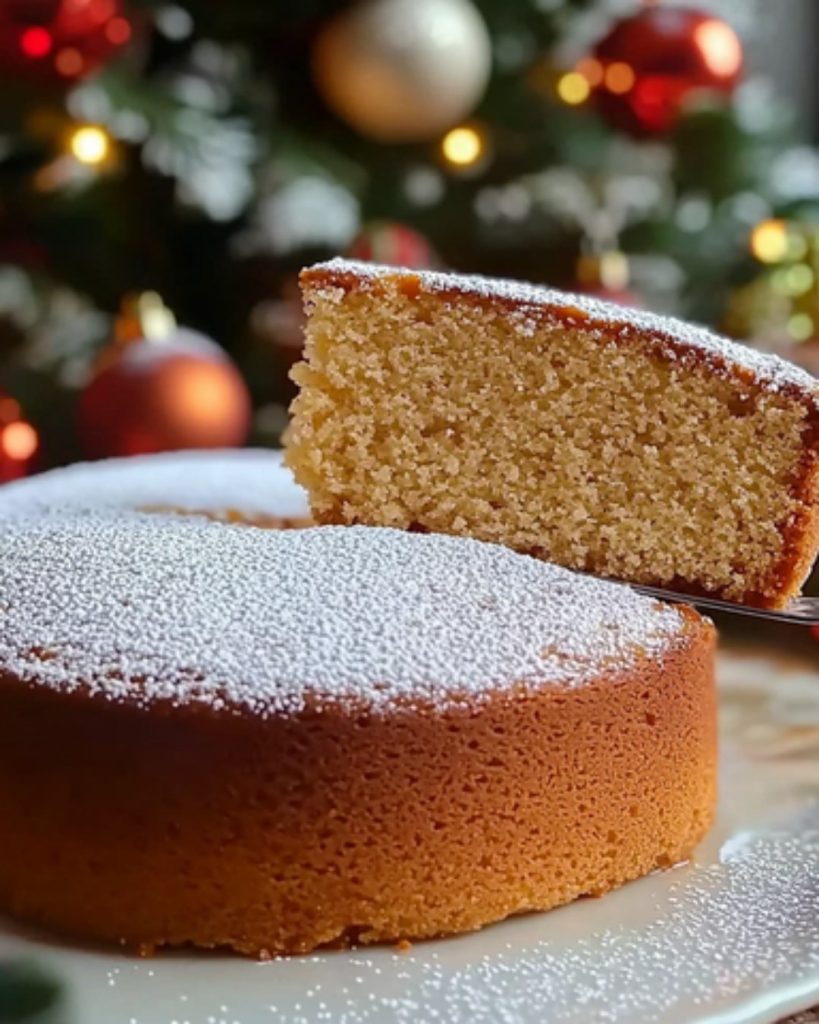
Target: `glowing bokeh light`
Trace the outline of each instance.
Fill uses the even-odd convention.
[[[733,29],[722,21],[715,19],[708,19],[695,28],[694,38],[706,65],[716,75],[727,78],[733,77],[741,68],[743,56],[741,43]]]
[[[788,321],[788,331],[791,336],[798,341],[807,341],[814,337],[815,333],[815,327],[813,319],[808,313],[795,313]]]
[[[788,253],[789,244],[787,227],[784,221],[776,219],[770,219],[762,222],[755,227],[751,235],[751,251],[758,260],[765,263],[777,263],[784,259]]]
[[[471,126],[461,126],[452,129],[443,137],[441,148],[445,159],[450,163],[460,167],[467,167],[472,166],[480,160],[484,153],[484,142],[479,132]]]
[[[605,85],[612,93],[619,94],[624,94],[630,91],[635,85],[636,77],[634,72],[630,65],[623,62],[614,62],[605,70]]]
[[[37,26],[32,26],[23,31],[20,37],[20,48],[25,55],[33,59],[39,59],[48,55],[52,48],[53,42],[51,34],[44,28]]]
[[[575,68],[576,72],[582,75],[592,87],[598,86],[603,82],[604,76],[604,68],[602,62],[592,57],[588,57],[579,61]]]
[[[574,71],[561,76],[557,84],[557,91],[560,98],[569,105],[580,105],[587,100],[591,92],[591,86],[584,74]]]
[[[66,47],[58,52],[55,59],[55,67],[60,74],[66,77],[73,77],[79,75],[82,71],[84,67],[84,61],[80,52],[75,47]]]
[[[70,138],[70,149],[75,158],[80,162],[87,165],[98,165],[106,159],[110,151],[110,140],[108,134],[100,127],[89,125],[76,129]]]
[[[38,448],[38,436],[35,430],[30,424],[23,421],[16,421],[5,426],[0,433],[0,446],[6,457],[19,461],[24,461],[32,457]]]
[[[115,45],[122,45],[130,39],[132,31],[129,23],[125,18],[118,17],[111,20],[106,27],[105,32],[106,36],[111,43]]]

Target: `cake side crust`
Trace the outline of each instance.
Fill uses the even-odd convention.
[[[5,824],[0,859],[0,906],[15,915],[69,934],[151,949],[163,945],[225,946],[253,955],[306,952],[319,946],[419,938],[468,931],[513,914],[550,908],[585,894],[598,894],[688,857],[712,821],[716,791],[716,734],[712,626],[686,610],[684,640],[666,658],[648,658],[627,672],[611,670],[580,690],[548,688],[532,693],[505,687],[481,706],[391,715],[353,714],[338,708],[266,719],[196,707],[144,709],[28,686],[0,676],[0,814]]]

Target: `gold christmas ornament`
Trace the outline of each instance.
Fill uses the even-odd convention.
[[[412,142],[432,139],[472,112],[484,92],[491,69],[491,47],[486,25],[470,0],[363,0],[337,17],[319,34],[312,56],[313,75],[317,88],[335,113],[362,134],[383,142]]]

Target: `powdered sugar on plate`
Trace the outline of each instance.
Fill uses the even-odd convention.
[[[819,408],[819,383],[807,372],[776,356],[763,353],[715,334],[703,327],[672,318],[604,302],[589,296],[563,292],[522,281],[431,271],[421,271],[337,258],[308,268],[304,275],[311,288],[320,287],[324,296],[340,300],[350,283],[365,289],[396,276],[416,281],[421,291],[501,301],[510,305],[508,316],[521,335],[532,337],[539,323],[555,321],[599,329],[603,338],[615,335],[625,339],[636,334],[648,335],[663,348],[665,355],[672,358],[685,357],[686,352],[705,357],[716,370],[726,366],[749,373],[766,390],[777,391],[786,387],[801,389]]]
[[[608,667],[626,667],[647,655],[660,658],[681,641],[681,613],[621,586],[583,577],[497,546],[461,538],[364,527],[327,527],[285,532],[233,526],[192,517],[97,511],[79,515],[51,514],[3,521],[0,527],[0,670],[61,691],[83,690],[136,704],[199,702],[262,714],[297,714],[307,707],[352,703],[377,711],[395,705],[452,706],[509,686],[582,685]]]

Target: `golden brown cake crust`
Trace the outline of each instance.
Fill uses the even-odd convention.
[[[637,349],[678,366],[704,370],[737,388],[735,401],[750,410],[758,397],[771,393],[802,408],[801,451],[782,490],[784,512],[774,525],[778,534],[778,550],[763,575],[740,590],[736,582],[726,585],[707,583],[680,576],[654,579],[640,577],[637,581],[672,588],[682,593],[716,597],[762,607],[783,608],[799,591],[819,551],[819,390],[815,381],[793,366],[714,336],[706,330],[637,311],[625,310],[590,299],[517,283],[377,267],[340,260],[303,269],[300,279],[309,308],[317,296],[362,293],[387,299],[398,292],[412,299],[434,295],[442,304],[457,303],[503,313],[518,321],[525,317],[527,336],[540,329],[576,331],[589,324],[605,347],[622,350]],[[313,506],[314,517],[321,523],[378,523],[377,517],[357,514],[356,503],[337,490],[333,499],[325,492]],[[321,473],[307,469],[298,449],[311,437],[309,423],[301,421],[302,396],[294,402],[295,422],[291,430],[291,449],[285,459],[309,492],[315,489]],[[548,546],[514,543],[516,549],[539,557],[556,558]],[[294,372],[294,378],[310,389],[310,358]],[[566,561],[571,567],[595,570],[595,566]],[[425,522],[410,522],[412,528],[427,529]],[[447,529],[438,521],[432,529]]]
[[[804,372],[775,357],[762,356],[692,325],[603,302],[590,297],[561,292],[538,286],[515,282],[475,278],[468,275],[444,274],[380,267],[371,275],[367,273],[367,265],[344,260],[339,260],[307,267],[300,272],[299,279],[304,290],[342,288],[346,293],[364,289],[372,293],[396,287],[410,298],[418,297],[434,280],[434,292],[444,300],[456,300],[515,312],[525,307],[527,316],[546,324],[557,322],[569,328],[589,320],[605,331],[609,342],[618,347],[630,346],[636,340],[650,347],[658,356],[670,353],[687,363],[705,365],[718,374],[741,382],[753,390],[768,386],[773,378],[753,366],[778,364],[791,370],[776,379],[776,388],[803,403],[810,413],[816,436],[811,438],[815,444],[819,435],[819,385]],[[747,364],[726,357],[724,350],[743,353]],[[474,285],[474,280],[487,280],[489,287],[480,291]],[[713,344],[691,344],[696,340]]]
[[[545,688],[535,693],[499,693],[481,707],[355,715],[326,709],[264,719],[252,714],[221,714],[202,706],[140,708],[78,693],[65,694],[0,676],[0,817],[5,825],[0,858],[0,905],[17,916],[71,934],[149,949],[166,944],[225,946],[253,955],[307,951],[321,945],[417,938],[470,930],[512,914],[552,907],[585,894],[599,894],[652,870],[686,859],[711,823],[715,801],[716,741],[712,626],[686,611],[686,638],[662,664],[648,660],[629,672],[612,672],[579,689]]]

